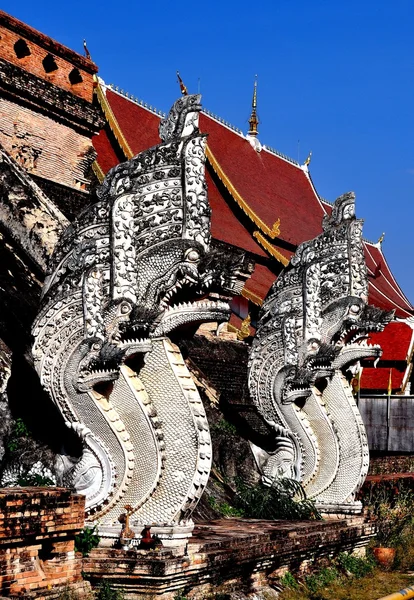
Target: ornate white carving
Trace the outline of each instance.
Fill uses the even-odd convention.
[[[229,304],[215,298],[198,300],[205,293],[238,290],[249,273],[243,274],[244,257],[239,253],[224,255],[222,251],[210,248],[210,214],[204,177],[205,137],[198,131],[199,96],[188,96],[177,101],[170,114],[159,126],[162,143],[111,169],[98,192],[98,202],[89,208],[64,232],[54,254],[52,268],[39,314],[33,327],[35,364],[43,384],[64,416],[68,426],[78,434],[83,443],[83,455],[76,461],[64,455],[59,459],[61,482],[86,495],[86,507],[90,521],[99,523],[106,536],[118,536],[120,528],[119,519],[128,503],[131,524],[139,534],[145,524],[164,526],[180,538],[191,530],[191,514],[207,482],[211,460],[211,446],[208,426],[201,400],[178,349],[164,336],[178,327],[194,322],[227,320],[230,313]]]
[[[305,490],[324,510],[356,512],[362,507],[354,499],[365,478],[368,468],[368,446],[364,427],[352,395],[348,372],[362,357],[380,357],[381,348],[367,344],[366,337],[370,331],[381,331],[393,315],[367,304],[367,281],[362,242],[362,222],[355,219],[354,195],[350,193],[338,198],[333,207],[331,215],[324,218],[322,235],[299,246],[291,262],[277,279],[263,305],[256,336],[251,351],[249,367],[249,383],[252,399],[267,421],[275,429],[275,450],[269,453],[254,446],[253,451],[266,483],[277,477],[294,477],[302,482]]]

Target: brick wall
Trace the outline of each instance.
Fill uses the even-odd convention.
[[[198,368],[204,373],[208,380],[219,392],[221,402],[225,404],[251,404],[247,380],[248,345],[242,342],[226,340],[215,336],[197,335],[189,340],[178,341],[185,356],[188,355]]]
[[[65,185],[82,189],[87,187],[90,167],[95,155],[90,139],[71,128],[43,114],[35,112],[28,108],[15,103],[3,97],[0,101],[0,142],[12,157],[25,168],[28,172]]]
[[[0,594],[14,596],[34,593],[36,598],[53,597],[61,587],[72,587],[80,593],[88,590],[89,586],[83,582],[81,574],[82,562],[80,555],[75,556],[74,537],[84,526],[84,497],[59,488],[11,488],[0,490]]]
[[[372,475],[393,474],[410,473],[414,473],[414,454],[393,454],[371,454],[370,459],[370,465],[369,474]]]
[[[0,11],[0,56],[6,60],[47,81],[72,93],[77,96],[91,102],[93,95],[93,75],[97,70],[96,66],[91,62],[33,29]],[[52,57],[52,71],[48,65],[44,61],[48,56]],[[15,46],[18,41],[23,51],[19,52],[19,48]]]
[[[34,75],[0,57],[0,85],[2,89],[2,95],[16,102],[17,97],[19,103],[32,108],[37,112],[52,115],[58,120],[91,137],[98,132],[106,124],[100,108],[89,102]]]

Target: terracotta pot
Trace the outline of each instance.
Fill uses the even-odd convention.
[[[373,548],[373,553],[377,563],[384,567],[390,568],[394,561],[396,552],[395,548],[379,547]]]

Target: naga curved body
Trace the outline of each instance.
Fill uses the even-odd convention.
[[[218,293],[239,293],[244,283],[242,272],[243,256],[224,257],[210,247],[210,211],[204,177],[205,147],[206,138],[198,131],[199,96],[188,96],[177,101],[168,116],[159,126],[162,143],[111,169],[98,192],[98,201],[84,212],[65,232],[54,253],[52,271],[45,286],[42,306],[33,328],[35,364],[42,383],[60,410],[68,426],[80,436],[83,446],[82,456],[76,461],[63,454],[58,459],[61,483],[85,495],[89,522],[98,523],[101,536],[119,537],[122,518],[129,514],[129,524],[138,534],[145,525],[157,526],[160,537],[187,537],[191,528],[191,514],[207,483],[211,461],[211,441],[203,404],[178,348],[166,336],[175,329],[211,320],[220,322],[229,318],[229,304],[217,298]],[[206,295],[216,291],[212,299]]]
[[[332,214],[324,219],[322,235],[300,246],[288,266],[277,279],[262,307],[249,361],[249,386],[252,399],[265,419],[275,429],[275,448],[271,453],[253,445],[253,451],[265,482],[270,483],[274,478],[287,477],[301,481],[306,493],[326,512],[357,512],[362,508],[354,497],[368,474],[369,454],[366,432],[352,393],[350,381],[362,358],[380,358],[381,349],[366,342],[369,332],[382,330],[393,316],[367,304],[368,288],[362,241],[362,222],[355,218],[354,195],[350,193],[338,198],[333,207]]]

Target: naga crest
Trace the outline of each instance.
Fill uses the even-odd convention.
[[[97,193],[98,201],[87,209],[64,233],[54,252],[50,275],[45,285],[41,309],[33,327],[35,364],[42,383],[62,413],[67,424],[82,439],[83,453],[77,460],[62,454],[59,460],[61,482],[86,495],[86,508],[91,522],[99,519],[101,536],[118,537],[125,504],[129,505],[130,524],[139,532],[144,524],[163,525],[162,535],[175,537],[167,527],[189,527],[189,518],[207,482],[211,459],[210,435],[202,403],[179,351],[165,335],[181,327],[196,327],[201,321],[226,321],[230,314],[228,297],[240,292],[252,268],[240,253],[223,258],[220,249],[212,248],[210,238],[210,211],[204,174],[206,136],[199,133],[200,95],[181,97],[160,125],[162,143],[111,169]]]
[[[266,483],[277,477],[289,477],[301,481],[308,495],[316,500],[324,510],[354,511],[360,509],[354,498],[368,471],[369,456],[365,429],[353,398],[349,380],[358,369],[360,359],[381,357],[381,347],[369,345],[367,339],[370,332],[381,331],[394,315],[367,304],[368,286],[362,239],[362,221],[355,218],[355,200],[353,192],[337,198],[330,215],[323,219],[323,233],[314,239],[300,245],[290,263],[274,283],[262,307],[249,361],[249,387],[252,399],[265,419],[275,430],[275,450],[269,453],[253,445],[254,453]]]

